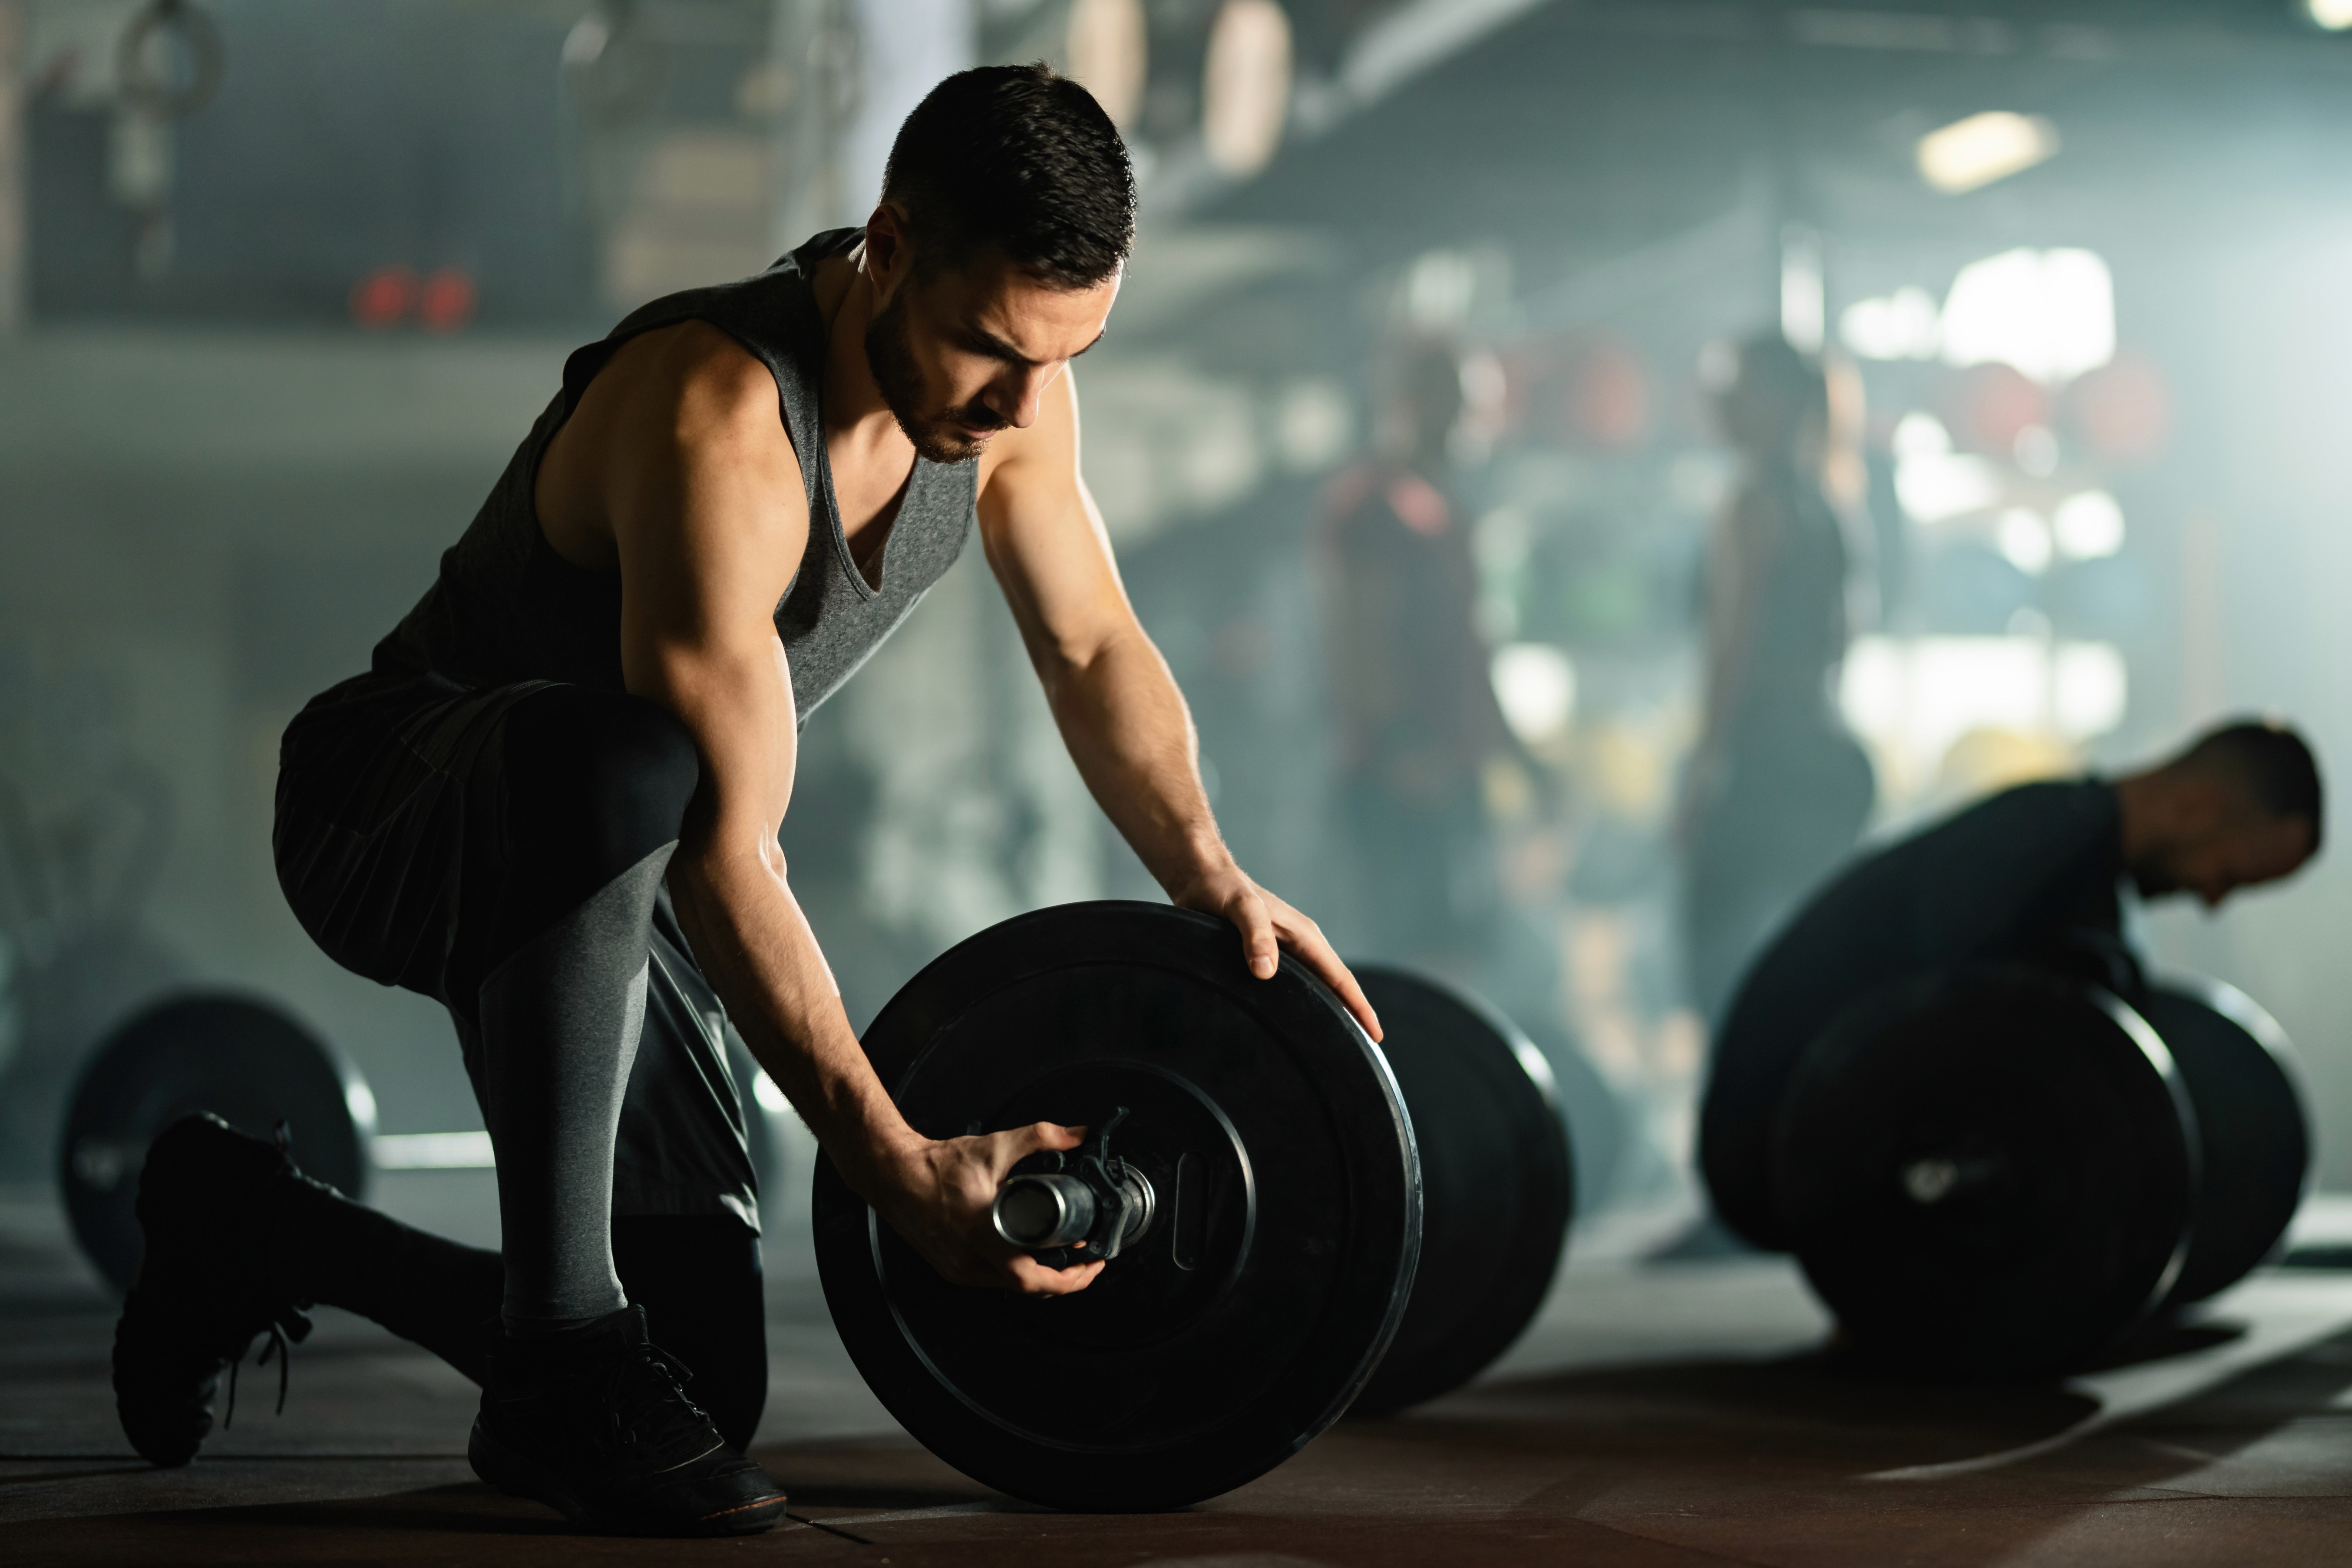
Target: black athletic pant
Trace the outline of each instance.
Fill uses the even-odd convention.
[[[278,1267],[289,1290],[373,1317],[478,1378],[502,1310],[509,1332],[589,1317],[626,1299],[646,1309],[652,1338],[694,1371],[693,1394],[733,1441],[747,1441],[764,1401],[766,1368],[752,1181],[735,1088],[725,1066],[724,1016],[698,972],[658,886],[699,773],[692,742],[667,709],[625,693],[545,682],[474,691],[426,678],[381,674],[349,682],[316,701],[289,729],[281,770],[276,844],[281,881],[303,925],[346,968],[435,996],[451,1009],[499,1154],[506,1258],[430,1237],[348,1202],[296,1204],[279,1229]]]

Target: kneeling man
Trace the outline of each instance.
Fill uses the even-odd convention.
[[[2140,985],[2137,961],[2124,940],[2121,890],[2126,880],[2142,899],[2189,893],[2215,910],[2236,889],[2282,879],[2305,864],[2321,842],[2322,787],[2312,751],[2289,727],[2244,721],[2212,730],[2167,763],[2124,777],[2019,785],[1854,864],[1815,893],[1750,967],[1738,987],[1716,1045],[1700,1127],[1700,1163],[1718,1215],[1736,1233],[1759,1247],[1780,1247],[1768,1180],[1772,1112],[1808,1047],[1847,1006],[1872,992],[1948,964],[1972,961],[2014,961],[2062,968],[2128,995]]]
[[[1249,879],[1223,845],[1200,781],[1187,707],[1130,608],[1079,469],[1079,417],[1067,366],[1103,334],[1133,236],[1135,182],[1118,133],[1086,89],[1039,67],[985,68],[948,79],[908,119],[867,224],[816,236],[760,277],[655,301],[569,359],[558,391],[421,602],[377,648],[373,668],[315,699],[285,734],[275,839],[279,880],[305,929],[338,963],[447,1006],[495,1147],[504,1253],[485,1253],[405,1227],[299,1175],[280,1150],[202,1118],[174,1123],[150,1151],[139,1199],[147,1252],[116,1336],[117,1406],[133,1445],[156,1463],[185,1464],[208,1431],[216,1381],[258,1333],[303,1331],[308,1302],[349,1307],[437,1352],[485,1388],[469,1454],[483,1479],[613,1531],[701,1536],[768,1528],[785,1500],[745,1453],[767,1392],[755,1194],[726,1037],[737,1029],[855,1191],[950,1281],[1049,1294],[1085,1288],[1101,1265],[1055,1273],[999,1241],[987,1218],[994,1190],[1015,1160],[1078,1140],[1054,1125],[934,1141],[908,1125],[867,1063],[778,852],[800,725],[911,611],[977,531],[1076,765],[1102,806],[1174,901],[1234,923],[1236,964],[1270,978],[1286,950],[1313,967],[1378,1035],[1364,998],[1313,924]]]

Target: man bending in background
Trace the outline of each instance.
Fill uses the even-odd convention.
[[[1867,994],[1947,965],[1975,961],[2016,961],[2068,971],[2128,996],[2141,986],[2137,960],[2124,940],[2120,888],[2126,880],[2142,899],[2189,893],[2215,910],[2235,890],[2287,877],[2316,853],[2322,833],[2322,787],[2313,753],[2293,729],[2263,722],[2237,722],[2211,731],[2165,763],[2116,779],[2026,784],[2001,793],[1913,837],[1859,860],[1815,895],[1770,942],[1739,984],[1717,1039],[1700,1124],[1701,1165],[1719,1215],[1752,1244],[1780,1246],[1768,1178],[1773,1109],[1809,1046],[1843,1011]]]

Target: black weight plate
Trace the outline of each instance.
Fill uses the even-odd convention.
[[[1363,964],[1353,969],[1383,1026],[1382,1045],[1412,1123],[1423,1182],[1423,1241],[1412,1298],[1398,1335],[1351,1413],[1373,1416],[1425,1401],[1465,1384],[1507,1349],[1539,1309],[1557,1269],[1574,1208],[1573,1164],[1548,1063],[1514,1025],[1481,1002],[1433,980],[1392,968]]]
[[[2245,994],[2220,982],[2199,977],[2169,976],[2155,984],[2135,1005],[2164,1040],[2181,1073],[2195,1110],[2200,1140],[2201,1180],[2189,1256],[2167,1303],[2179,1306],[2207,1299],[2242,1278],[2275,1247],[2303,1197],[2311,1161],[2307,1122],[2284,1030]]]
[[[814,1202],[814,1243],[828,1304],[851,1356],[892,1415],[936,1455],[988,1486],[1049,1506],[1109,1510],[1177,1508],[1233,1489],[1278,1464],[1336,1419],[1363,1386],[1404,1313],[1420,1239],[1420,1192],[1412,1136],[1386,1063],[1328,991],[1290,959],[1269,982],[1250,976],[1230,925],[1166,906],[1101,901],[1047,910],[1001,923],[945,953],[898,993],[867,1030],[865,1047],[914,1128],[934,1138],[1049,1121],[1093,1125],[1125,1105],[1111,1152],[1145,1171],[1160,1196],[1155,1222],[1085,1291],[1052,1300],[948,1285],[820,1163]]]
[[[1927,978],[1859,1003],[1811,1046],[1775,1116],[1772,1170],[1780,1221],[1812,1284],[1863,1354],[1928,1371],[2037,1375],[2076,1366],[2151,1312],[2184,1262],[2198,1178],[2195,1121],[2178,1072],[2157,1033],[2120,1001],[2095,987],[2027,971],[2000,968]]]
[[[373,1099],[354,1068],[304,1027],[267,1004],[235,996],[194,995],[163,1002],[138,1015],[107,1039],[89,1059],[70,1100],[60,1142],[60,1186],[74,1235],[93,1263],[119,1289],[127,1289],[136,1277],[143,1244],[133,1209],[148,1145],[163,1128],[191,1111],[210,1110],[243,1131],[268,1138],[281,1121],[289,1126],[294,1157],[306,1172],[355,1197],[364,1194],[374,1117]]]

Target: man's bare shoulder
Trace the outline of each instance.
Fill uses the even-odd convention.
[[[583,568],[612,570],[619,563],[622,534],[635,530],[670,531],[684,519],[687,473],[726,474],[728,493],[752,498],[725,514],[755,522],[800,519],[802,489],[797,458],[782,425],[775,384],[768,368],[738,341],[709,323],[689,321],[646,331],[622,345],[592,381],[541,460],[534,493],[542,530],[559,555]]]
[[[688,446],[713,437],[730,441],[763,436],[785,441],[776,384],[769,368],[736,338],[707,321],[692,320],[642,333],[619,349],[591,386],[606,385],[610,401],[655,418]]]

